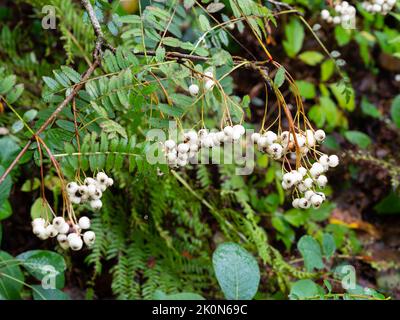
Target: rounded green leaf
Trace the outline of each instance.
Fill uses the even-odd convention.
[[[291,300],[305,299],[315,297],[319,294],[319,289],[318,285],[313,282],[312,280],[308,279],[303,279],[294,283],[291,289],[289,296]]]
[[[31,250],[33,251],[28,251],[21,254],[16,257],[17,259],[21,260],[24,267],[30,274],[42,282],[46,276],[50,281],[50,277],[55,277],[55,282],[56,288],[62,288],[64,285],[64,272],[66,268],[66,265],[63,257],[55,252],[42,250]]]
[[[305,235],[299,241],[297,245],[298,249],[303,257],[305,266],[308,271],[313,271],[314,268],[318,269],[322,269],[324,266],[322,259],[321,247],[317,241],[311,236]]]
[[[225,243],[220,245],[219,245],[213,255],[213,265],[215,273],[220,286],[226,298],[230,300],[249,300],[253,298],[257,291],[260,279],[260,272],[257,262],[253,256],[240,246],[234,243]]]
[[[350,142],[353,144],[357,145],[360,148],[364,149],[368,147],[371,143],[371,140],[369,136],[362,132],[358,131],[348,131],[344,133],[345,138]]]

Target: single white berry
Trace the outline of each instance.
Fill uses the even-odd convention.
[[[96,175],[96,179],[100,184],[105,185],[108,178],[108,177],[104,172],[100,172]]]
[[[306,186],[305,185],[303,181],[301,184],[300,182],[297,186],[297,188],[300,192],[304,192],[310,188]]]
[[[268,144],[270,145],[277,141],[278,137],[277,134],[272,131],[267,131],[263,136],[267,138]]]
[[[45,220],[42,218],[35,218],[32,222],[32,227],[39,226],[44,226],[45,224]]]
[[[66,235],[64,234],[59,234],[57,237],[58,242],[60,246],[63,250],[67,250],[69,247],[69,243]]]
[[[71,196],[70,199],[71,202],[75,204],[80,204],[81,202],[81,197]]]
[[[114,183],[114,180],[112,178],[108,178],[106,183],[107,187],[111,187]]]
[[[291,187],[292,186],[288,184],[284,181],[283,180],[281,184],[283,189],[286,190],[290,189]]]
[[[302,176],[303,178],[307,173],[307,169],[303,167],[299,167],[297,170]]]
[[[91,225],[90,219],[88,217],[84,216],[80,218],[78,222],[80,228],[84,230],[87,229],[89,229]]]
[[[316,177],[323,173],[324,172],[324,168],[320,163],[316,162],[312,165],[312,166],[310,170],[310,172],[311,176],[315,178]]]
[[[318,162],[322,165],[324,166],[329,165],[329,159],[328,155],[324,155],[326,154],[323,155],[320,157]]]
[[[88,194],[91,196],[93,196],[95,193],[97,189],[97,183],[96,185],[92,184],[90,184],[87,186],[88,190]]]
[[[206,91],[211,90],[214,86],[215,84],[214,80],[207,80],[204,86],[204,87]]]
[[[58,226],[58,232],[61,234],[66,234],[68,233],[70,228],[68,223],[64,222],[59,228]]]
[[[195,84],[191,84],[189,87],[189,91],[192,96],[196,96],[199,92],[199,86]]]
[[[300,198],[298,204],[299,207],[303,209],[306,209],[310,207],[311,203],[310,201],[305,198]]]
[[[320,195],[316,194],[314,194],[311,198],[310,200],[312,204],[315,208],[319,208],[323,201],[323,199]]]
[[[176,152],[170,152],[167,154],[167,158],[169,162],[173,162],[176,161],[177,157],[177,156]]]
[[[93,245],[95,241],[95,233],[92,231],[88,231],[84,233],[83,238],[85,244],[89,247]]]
[[[277,155],[282,154],[283,148],[280,144],[276,143],[274,143],[268,147],[268,152],[274,155]]]
[[[185,142],[187,141],[191,143],[192,144],[196,143],[198,139],[198,133],[192,130],[184,134]]]
[[[41,234],[47,233],[46,232],[46,227],[43,225],[35,225],[32,230],[33,230],[33,233],[38,236]]]
[[[176,144],[175,141],[171,140],[166,140],[164,144],[165,146],[168,150],[173,150],[171,149],[175,148]]]
[[[230,126],[226,126],[223,130],[226,136],[231,137],[232,137],[234,131],[232,127]]]
[[[86,177],[88,178],[85,178],[84,183],[86,186],[94,185],[95,186],[97,185],[97,181],[94,179],[90,177]]]
[[[312,199],[311,198],[315,193],[314,191],[310,190],[309,190],[305,192],[304,197],[308,200]]]
[[[206,129],[201,129],[198,131],[198,135],[200,138],[204,137],[208,134],[208,130]]]
[[[329,166],[331,167],[335,167],[339,164],[339,160],[338,156],[334,155],[330,155],[332,156],[329,156]]]
[[[58,235],[58,230],[51,224],[46,227],[46,232],[48,236],[52,238]]]
[[[102,206],[102,201],[98,199],[96,200],[94,200],[90,201],[90,205],[92,209],[97,210],[101,208]]]
[[[252,142],[257,144],[261,136],[259,133],[253,133],[251,136],[251,140]]]
[[[321,12],[321,16],[323,20],[326,20],[330,15],[329,11],[325,9],[324,8]]]
[[[212,71],[207,71],[204,73],[205,77],[204,76],[205,80],[209,79],[214,77],[214,75]]]
[[[335,24],[339,24],[341,21],[341,17],[337,16],[333,17],[333,23]]]
[[[72,233],[67,236],[68,241],[69,245],[72,250],[77,251],[81,249],[83,245],[83,242],[81,238],[78,234],[74,233]]]
[[[238,124],[238,125],[233,126],[233,130],[238,132],[240,135],[244,135],[245,133],[245,128],[241,125]]]
[[[187,153],[189,150],[189,145],[185,143],[180,143],[177,148],[178,152],[181,153]]]
[[[317,178],[317,182],[318,186],[322,188],[325,187],[328,181],[327,177],[325,175],[321,175]]]
[[[314,136],[316,140],[316,141],[320,142],[324,141],[324,140],[326,136],[325,132],[323,130],[319,129],[320,130],[315,131]]]
[[[292,172],[288,172],[283,175],[283,183],[284,181],[286,185],[290,187],[291,186],[294,184],[295,178],[293,176]]]
[[[295,208],[299,208],[299,203],[300,199],[299,198],[295,198],[292,202],[292,206]]]
[[[264,136],[260,136],[262,137],[259,137],[258,142],[259,143],[257,143],[259,147],[263,148],[268,146],[269,145],[268,142],[268,138]]]
[[[58,230],[65,222],[64,218],[62,217],[55,217],[52,222],[53,226]]]
[[[45,229],[45,231],[41,233],[38,235],[37,235],[39,239],[44,240],[48,239],[49,237],[48,233],[46,231]]]
[[[72,182],[68,183],[66,188],[68,193],[70,194],[74,194],[78,191],[79,187],[77,183],[75,182]]]
[[[322,192],[316,192],[316,194],[322,197],[323,201],[327,200],[326,199],[326,197],[324,193]]]
[[[310,178],[306,178],[303,182],[303,183],[308,189],[312,187],[313,183],[313,180]]]
[[[314,132],[311,130],[307,130],[306,133],[306,145],[311,148],[315,146],[316,140],[314,136]]]

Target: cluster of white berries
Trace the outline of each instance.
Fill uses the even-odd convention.
[[[279,135],[272,131],[268,131],[262,134],[258,133],[252,133],[251,139],[258,147],[259,151],[266,153],[273,157],[276,160],[280,159],[288,153],[295,152],[296,148],[296,141],[299,148],[300,153],[303,155],[307,154],[311,148],[315,147],[317,143],[322,143],[326,136],[323,130],[320,129],[316,131],[308,130],[303,134],[297,132],[295,136],[288,131],[284,131]]]
[[[55,217],[51,223],[42,218],[37,218],[32,221],[33,232],[39,239],[44,240],[56,237],[60,246],[65,250],[69,248],[75,251],[82,249],[84,242],[89,248],[95,243],[95,233],[89,230],[91,225],[90,218],[84,216],[79,219],[78,224],[74,224],[72,221],[66,222],[63,217]],[[83,230],[87,230],[84,233]]]
[[[362,6],[366,11],[374,13],[379,13],[383,15],[385,15],[391,11],[395,5],[396,4],[396,0],[370,0],[368,1],[364,1],[362,2]]]
[[[203,80],[204,84],[204,89],[207,91],[211,90],[214,86],[215,84],[214,75],[212,71],[206,71],[202,80]],[[189,93],[193,96],[199,95],[198,94],[200,90],[198,85],[196,84],[191,84],[188,89],[189,89]]]
[[[348,3],[347,1],[337,3],[334,7],[334,12],[335,12],[332,16],[331,14],[327,9],[323,9],[321,12],[321,18],[327,22],[329,23],[338,24],[343,23],[347,23],[355,18],[356,12],[356,8]]]
[[[102,208],[102,201],[100,200],[104,191],[109,187],[113,185],[113,179],[108,177],[104,172],[99,172],[96,176],[96,178],[85,178],[83,186],[75,182],[71,182],[67,184],[67,190],[70,201],[75,204],[83,204],[89,202],[92,209],[96,210]]]
[[[183,142],[178,144],[173,140],[167,140],[164,144],[164,150],[168,165],[175,167],[182,167],[187,165],[191,161],[196,158],[201,148],[211,148],[216,147],[224,143],[234,142],[239,140],[245,133],[245,128],[241,125],[236,125],[232,126],[226,126],[222,131],[210,132],[206,129],[202,129],[197,132],[193,131],[194,130],[188,132],[183,135]]]
[[[306,209],[312,206],[318,209],[326,198],[324,192],[317,192],[313,190],[317,187],[321,189],[325,187],[328,181],[327,177],[324,174],[332,167],[336,167],[339,163],[339,159],[337,155],[329,155],[323,154],[318,161],[312,164],[311,168],[307,169],[304,167],[300,167],[296,170],[289,171],[283,175],[282,187],[286,190],[293,188],[297,190],[300,197],[294,199],[292,203],[294,208],[299,208]]]

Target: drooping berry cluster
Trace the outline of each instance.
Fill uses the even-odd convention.
[[[67,184],[67,190],[70,201],[75,204],[83,204],[89,202],[92,209],[96,210],[102,208],[102,203],[101,198],[104,191],[109,187],[113,185],[113,179],[108,177],[104,172],[99,172],[95,179],[89,177],[85,178],[83,185],[80,185],[76,182],[71,182]]]
[[[168,164],[173,167],[183,167],[197,158],[199,152],[201,148],[207,149],[219,146],[223,143],[230,143],[239,140],[245,133],[245,128],[241,125],[236,125],[234,126],[227,126],[221,131],[210,132],[206,129],[202,129],[197,132],[192,130],[183,135],[183,142],[178,144],[173,140],[167,140],[164,144],[164,150]]]
[[[325,174],[330,168],[336,167],[339,163],[339,158],[335,155],[329,155],[323,154],[316,163],[315,161],[310,168],[300,167],[295,170],[288,172],[283,175],[282,187],[286,190],[293,189],[293,191],[297,196],[292,202],[293,207],[305,209],[309,208],[311,205],[315,208],[319,208],[326,198],[324,193],[315,191],[317,188],[322,189],[326,186],[328,180]]]
[[[33,232],[39,239],[44,240],[56,237],[61,248],[65,250],[69,248],[75,251],[81,250],[84,242],[89,248],[95,243],[95,233],[89,230],[91,225],[90,218],[84,216],[79,219],[77,224],[71,220],[67,222],[63,217],[55,217],[51,223],[42,218],[37,218],[32,221]]]
[[[366,11],[374,13],[378,13],[384,15],[388,14],[393,8],[396,4],[396,0],[371,0],[367,1],[362,1],[362,6]]]
[[[321,15],[322,19],[329,23],[338,24],[343,23],[347,23],[353,19],[355,18],[356,12],[356,8],[350,4],[346,1],[342,1],[344,2],[337,2],[332,13],[326,9],[325,9],[321,11]]]
[[[322,130],[318,130],[314,132],[311,130],[306,130],[305,134],[297,132],[295,136],[287,131],[283,131],[280,135],[272,131],[268,131],[262,134],[258,133],[252,133],[251,139],[258,147],[259,151],[266,153],[273,157],[276,160],[280,159],[287,154],[296,151],[296,145],[298,146],[300,154],[305,155],[309,152],[310,149],[315,147],[317,143],[321,143],[325,138],[325,132]]]

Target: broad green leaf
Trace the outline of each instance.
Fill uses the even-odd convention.
[[[335,63],[332,59],[328,59],[321,64],[321,81],[325,82],[326,81],[330,79],[330,78],[333,74],[335,70]]]
[[[321,247],[317,241],[312,237],[308,235],[304,235],[299,241],[297,245],[298,249],[300,252],[304,260],[305,267],[308,271],[312,271],[315,269],[322,269],[324,266],[322,259]]]
[[[301,50],[303,43],[305,34],[303,24],[296,18],[291,18],[290,22],[285,26],[285,39],[283,43],[284,48],[289,57],[293,58]]]
[[[20,148],[16,142],[15,141],[15,140],[10,137],[3,137],[5,138],[0,138],[0,164],[5,167],[7,167],[12,162],[14,158],[17,154],[19,152]]]
[[[343,28],[342,26],[336,26],[334,31],[336,40],[339,46],[343,46],[347,44],[348,44],[351,39],[351,30]]]
[[[299,59],[309,65],[314,66],[318,64],[324,59],[324,55],[319,52],[315,51],[305,51],[299,55]]]
[[[260,280],[260,272],[257,262],[253,256],[240,246],[234,243],[224,243],[219,245],[213,255],[213,266],[219,284],[225,296],[229,300],[249,300],[253,298],[257,291]]]
[[[362,112],[366,115],[370,116],[374,118],[380,118],[381,116],[381,115],[380,111],[376,108],[377,107],[370,102],[369,102],[367,98],[363,96],[362,98],[361,105]]]
[[[314,105],[309,109],[308,114],[309,119],[313,121],[315,123],[317,127],[321,127],[324,125],[326,118],[323,108],[319,105]]]
[[[337,124],[338,114],[337,109],[335,104],[329,97],[323,96],[320,99],[320,103],[326,118],[327,123],[331,126],[333,127]]]
[[[18,121],[15,121],[11,127],[12,134],[13,132],[14,134],[20,132],[24,127],[24,123],[20,120],[16,120]]]
[[[306,99],[311,99],[315,97],[316,95],[316,89],[314,84],[310,82],[303,80],[296,80],[295,83],[299,90],[301,96],[305,98]]]
[[[335,242],[333,237],[332,235],[328,233],[324,233],[322,239],[322,246],[324,257],[328,258],[332,257],[335,252],[336,248]]]
[[[5,95],[13,88],[16,83],[16,77],[15,75],[11,75],[6,77],[0,82],[0,95]]]
[[[292,300],[298,300],[317,297],[320,292],[318,285],[311,280],[309,279],[303,279],[298,281],[293,284],[290,291],[289,298]]]
[[[36,116],[38,112],[37,110],[33,109],[30,110],[24,113],[23,118],[26,122],[29,122],[33,120]]]
[[[274,78],[274,83],[277,88],[281,87],[285,80],[285,69],[282,65],[278,70]]]
[[[0,221],[6,219],[12,215],[12,209],[11,205],[9,201],[4,201],[0,207]]]
[[[0,296],[2,296],[6,299],[14,300],[15,299],[20,299],[20,293],[23,287],[24,281],[24,276],[18,265],[16,260],[10,255],[6,252],[0,250]]]
[[[156,290],[154,293],[153,298],[155,300],[206,300],[200,295],[195,293],[185,292],[173,294],[167,294],[164,292],[160,290]]]
[[[58,289],[45,289],[40,285],[33,285],[32,287],[32,291],[34,300],[70,300],[70,297],[64,292]]]
[[[397,95],[392,102],[391,109],[391,116],[394,122],[399,129],[400,127],[400,95]]]
[[[60,254],[51,251],[39,250],[33,250],[31,251],[27,251],[17,256],[16,258],[22,261],[22,264],[27,271],[38,280],[50,285],[54,284],[58,290],[64,286],[64,273],[66,266],[64,259]],[[50,282],[54,281],[54,283]]]
[[[36,219],[41,217],[45,219],[47,218],[50,219],[52,215],[52,214],[48,206],[48,204],[46,200],[42,201],[44,200],[40,197],[38,198],[37,198],[31,207],[30,213],[31,215],[32,220]]]
[[[345,138],[350,142],[353,144],[357,145],[359,148],[364,149],[368,147],[371,143],[371,140],[369,136],[362,132],[358,131],[348,131],[344,133]]]

